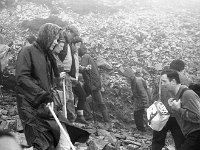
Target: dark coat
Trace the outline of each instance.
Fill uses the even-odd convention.
[[[134,111],[135,111],[147,108],[149,104],[149,98],[147,88],[146,81],[141,77],[135,77],[131,79],[131,86],[133,97],[135,107]]]
[[[93,58],[88,54],[87,55],[87,51],[86,48],[80,48],[78,52],[79,52],[79,57],[80,55],[81,59],[80,65],[86,67],[89,65],[91,65],[91,69],[89,70],[80,70],[81,74],[82,73],[85,84],[85,85],[93,91],[96,90],[101,90],[101,80],[97,65]]]
[[[52,86],[51,81],[50,74],[52,71],[51,63],[50,65],[48,58],[43,51],[37,44],[33,44],[33,45],[23,48],[20,52],[18,56],[16,67],[16,80],[17,84],[16,88],[17,94],[17,100],[18,112],[24,128],[24,132],[26,137],[27,143],[36,147],[43,150],[50,149],[57,146],[60,135],[60,131],[57,124],[50,114],[49,110],[45,107],[44,103],[39,103],[39,99],[43,99],[50,91]],[[60,114],[58,112],[58,116],[61,122],[65,124],[70,137],[73,144],[76,141],[80,142],[84,142],[89,138],[89,133],[86,131],[69,124],[67,120]],[[46,112],[46,116],[42,116],[38,113],[42,111]]]

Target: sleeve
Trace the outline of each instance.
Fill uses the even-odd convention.
[[[136,80],[137,86],[138,86],[137,91],[138,89],[138,94],[140,94],[140,97],[143,104],[147,104],[149,100],[148,101],[148,96],[145,86],[144,88],[143,79],[141,78],[138,79],[140,80]]]
[[[180,114],[181,118],[187,121],[194,123],[200,123],[200,101],[199,97],[194,94],[194,93],[190,91],[191,92],[186,91],[183,95],[182,98],[182,102],[183,100],[181,107],[178,111]]]
[[[21,51],[18,55],[16,66],[16,77],[17,91],[22,94],[25,95],[26,99],[27,97],[30,103],[31,101],[32,105],[38,105],[43,98],[44,96],[48,95],[48,93],[40,87],[38,81],[32,77],[32,67],[31,54],[26,51]]]
[[[81,59],[80,64],[81,68],[80,66],[79,69],[80,67],[79,72],[83,74],[87,72],[86,71],[85,66],[86,68],[88,64],[89,65],[88,57],[85,53],[85,55],[83,55]]]
[[[85,55],[82,56],[80,65],[86,67],[88,64],[89,66],[89,56],[85,54]]]

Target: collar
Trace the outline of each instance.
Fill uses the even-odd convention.
[[[181,92],[183,89],[184,88],[180,85],[178,88],[177,92],[175,96],[175,100],[176,98],[178,100],[180,96]]]

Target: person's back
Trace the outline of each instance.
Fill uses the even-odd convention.
[[[134,118],[136,126],[139,132],[145,132],[146,130],[144,124],[144,120],[145,108],[147,108],[149,104],[149,98],[147,90],[147,86],[146,81],[142,78],[141,74],[141,70],[140,69],[136,69],[138,70],[129,78],[131,82],[131,88],[133,96],[132,97],[134,104]]]
[[[148,96],[147,89],[146,81],[141,77],[136,77],[136,86],[137,84],[136,91],[136,98],[138,101],[137,100],[136,105],[138,105],[138,107],[136,107],[136,110],[139,109],[141,108],[139,107],[146,108],[148,107],[149,100]]]

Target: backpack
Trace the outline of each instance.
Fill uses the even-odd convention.
[[[153,130],[157,131],[161,131],[167,122],[170,116],[170,113],[169,115],[168,111],[164,105],[161,101],[156,101],[148,108],[147,109],[147,114],[148,126],[150,126]]]
[[[200,84],[194,83],[193,83],[189,85],[189,89],[192,89],[200,98]]]

